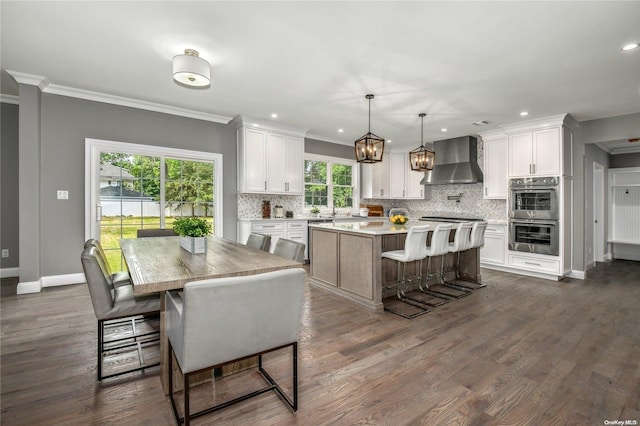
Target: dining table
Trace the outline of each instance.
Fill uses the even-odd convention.
[[[169,394],[168,381],[167,338],[165,318],[165,295],[167,291],[182,289],[188,282],[210,279],[253,275],[285,269],[302,267],[301,263],[227,239],[214,236],[206,237],[206,252],[201,254],[193,254],[181,247],[177,235],[167,237],[151,237],[119,240],[123,257],[130,274],[134,295],[146,295],[161,292],[160,325],[160,373],[162,385],[165,394]]]

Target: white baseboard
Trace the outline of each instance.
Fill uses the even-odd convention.
[[[82,283],[86,281],[83,273],[77,273],[73,274],[69,274],[41,277],[38,281],[26,282],[19,282],[17,288],[17,294],[27,294],[40,292],[45,287],[52,287],[59,286]]]
[[[17,267],[13,268],[4,268],[0,269],[0,278],[18,277],[19,275],[19,269],[20,268]]]
[[[18,283],[17,288],[17,294],[20,295],[24,294],[37,293],[41,291],[42,287],[41,281],[39,279],[38,281],[24,282],[22,282]]]
[[[61,286],[65,285],[83,283],[86,281],[83,273],[77,273],[73,274],[69,274],[52,276],[41,277],[42,287],[48,287]]]
[[[586,276],[586,271],[571,270],[569,274],[568,275],[569,278],[573,278],[583,280],[585,280]]]

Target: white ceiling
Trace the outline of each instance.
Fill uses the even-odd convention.
[[[371,131],[391,141],[391,149],[408,150],[420,145],[420,112],[426,112],[424,142],[496,129],[499,125],[564,113],[582,121],[640,112],[640,49],[622,53],[620,46],[640,39],[640,1],[546,2],[265,2],[19,2],[1,1],[1,93],[17,96],[17,86],[4,70],[44,76],[54,85],[136,99],[231,118],[239,114],[266,119],[277,112],[279,122],[307,129],[309,137],[349,144],[367,132],[367,93],[376,94],[371,106]],[[213,85],[205,91],[176,86],[171,77],[171,58],[191,47],[212,64]],[[490,123],[479,128],[470,123],[483,120]],[[530,112],[525,119],[518,115],[523,109]]]

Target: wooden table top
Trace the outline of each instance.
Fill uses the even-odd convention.
[[[153,237],[149,238],[123,239],[120,242],[122,251],[131,276],[135,294],[139,295],[183,288],[186,283],[193,281],[214,278],[251,275],[284,269],[302,267],[300,263],[249,247],[233,241],[215,237],[207,237],[207,253],[194,255],[181,248],[179,244],[179,237]]]

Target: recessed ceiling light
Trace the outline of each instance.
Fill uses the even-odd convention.
[[[273,113],[272,112],[271,117],[275,119],[276,118],[278,118],[278,114],[277,113]]]
[[[385,142],[389,143],[392,143],[392,140],[388,140]]]
[[[639,43],[631,43],[626,45],[621,48],[622,51],[627,51],[635,49],[639,47],[640,45]]]
[[[522,111],[521,113],[520,111],[520,116],[527,116],[528,114],[528,112],[526,111]]]
[[[443,128],[442,127],[441,132],[446,132],[449,130],[447,128]]]
[[[339,133],[343,133],[345,131],[341,128],[339,129],[338,130]]]

